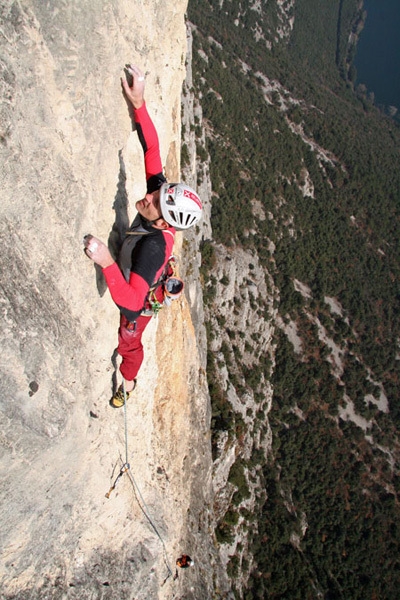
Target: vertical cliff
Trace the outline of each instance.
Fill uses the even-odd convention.
[[[180,160],[180,104],[186,57],[185,0],[164,3],[115,0],[70,1],[0,0],[1,28],[1,205],[1,284],[2,338],[0,393],[1,551],[0,578],[3,598],[211,598],[212,534],[210,420],[203,352],[198,350],[201,331],[195,332],[187,299],[182,299],[152,322],[145,336],[146,359],[139,378],[134,400],[128,404],[126,438],[123,412],[110,408],[118,315],[100,274],[82,252],[81,238],[89,231],[112,244],[134,215],[134,203],[145,191],[142,151],[132,126],[120,86],[120,75],[126,62],[136,62],[147,72],[146,100],[159,134],[167,178],[179,178]],[[194,556],[196,567],[164,581],[177,556],[185,551]],[[176,252],[181,255],[182,240],[196,267],[195,238],[178,235]],[[201,306],[199,292],[186,269],[188,299],[192,308]],[[132,478],[124,473],[109,499],[105,497],[128,453]]]

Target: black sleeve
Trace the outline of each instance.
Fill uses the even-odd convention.
[[[151,193],[161,188],[162,184],[166,182],[166,178],[164,177],[163,173],[160,173],[156,175],[152,175],[147,181],[147,193]]]

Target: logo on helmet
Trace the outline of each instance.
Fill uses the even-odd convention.
[[[193,201],[198,205],[200,209],[202,209],[202,205],[197,195],[187,189],[184,189],[184,196],[191,199]]]

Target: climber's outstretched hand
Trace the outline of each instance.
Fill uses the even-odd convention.
[[[127,70],[132,76],[132,85],[130,86],[126,78],[125,72],[121,79],[121,83],[126,96],[128,99],[136,109],[140,108],[144,102],[145,77],[143,73],[137,66],[133,65],[128,65]]]
[[[87,256],[102,268],[106,268],[115,262],[112,257],[108,248],[104,243],[97,238],[89,234],[84,237],[83,241],[84,245],[84,250]]]

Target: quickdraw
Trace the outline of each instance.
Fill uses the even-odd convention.
[[[114,482],[110,488],[110,489],[105,495],[105,497],[109,499],[112,492],[115,488],[119,480],[122,476],[125,473],[129,471],[130,467],[129,463],[124,463],[121,468],[119,473]]]
[[[163,306],[156,298],[153,290],[150,290],[146,299],[145,308],[142,309],[141,315],[149,317],[156,316]]]
[[[148,301],[151,306],[151,310],[155,316],[156,316],[163,307],[163,304],[158,301],[155,295],[155,290],[151,290],[148,299]]]

